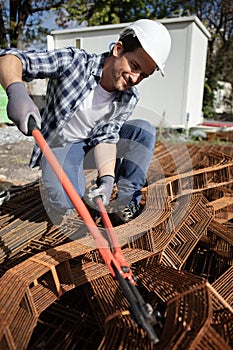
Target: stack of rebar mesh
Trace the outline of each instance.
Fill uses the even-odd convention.
[[[129,223],[114,228],[126,258],[132,266],[134,273],[139,277],[138,288],[145,300],[161,312],[163,325],[159,343],[154,345],[143,330],[136,326],[129,313],[128,305],[117,282],[113,279],[95,247],[92,238],[78,215],[74,215],[59,225],[55,225],[50,219],[45,210],[42,202],[39,183],[15,192],[11,199],[1,206],[0,226],[1,230],[0,255],[1,268],[0,289],[0,349],[112,349],[204,349],[231,349],[233,345],[233,190],[233,148],[227,144],[223,145],[188,145],[159,141],[156,146],[153,159],[148,174],[148,185],[144,190],[144,198],[145,206],[142,214]]]

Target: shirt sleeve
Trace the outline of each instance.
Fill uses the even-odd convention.
[[[121,127],[123,123],[123,120],[119,121],[113,120],[115,121],[111,121],[104,125],[101,125],[93,130],[93,135],[90,140],[89,145],[91,146],[95,146],[100,143],[106,142],[111,143],[117,143],[119,140],[119,134]]]
[[[41,52],[33,51],[26,51],[24,52],[17,49],[6,49],[0,51],[0,56],[11,54],[17,56],[21,60],[23,69],[23,74],[22,78],[26,81],[30,81],[34,79],[53,78],[57,78],[62,75],[69,66],[76,59],[78,63],[85,57],[84,51],[74,48],[69,47],[71,48],[67,48],[50,51],[39,51]]]

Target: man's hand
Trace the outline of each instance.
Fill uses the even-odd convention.
[[[39,130],[41,127],[41,118],[39,110],[32,100],[29,96],[24,85],[24,83],[20,82],[15,82],[10,84],[6,90],[7,95],[8,99],[7,111],[9,119],[13,121],[21,132],[26,135],[30,135],[30,130],[28,130],[28,126],[29,116],[33,116]]]
[[[96,189],[90,190],[87,196],[91,203],[96,204],[94,203],[93,202],[95,197],[96,197],[100,196],[102,200],[104,205],[106,205],[108,204],[112,193],[114,182],[114,177],[110,175],[106,175],[99,178],[99,185]]]

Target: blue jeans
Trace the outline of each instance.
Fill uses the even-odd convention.
[[[132,201],[139,203],[141,198],[141,190],[145,183],[146,179],[146,175],[150,164],[154,149],[155,143],[155,128],[147,121],[135,119],[125,122],[120,131],[120,139],[117,145],[117,159],[115,171],[115,180],[117,185],[118,193],[117,201],[125,206]],[[84,169],[93,169],[95,164],[93,154],[93,148],[88,145],[89,140],[85,140],[77,143],[69,143],[64,146],[52,148],[55,155],[60,164],[72,183],[81,198],[84,196],[86,188],[85,176]],[[63,189],[62,186],[44,156],[41,161],[42,176],[48,195],[50,203],[58,209],[67,209],[74,207]]]

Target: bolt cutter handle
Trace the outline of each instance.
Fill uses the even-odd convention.
[[[122,276],[127,277],[129,276],[122,270],[121,263],[112,253],[109,247],[109,243],[104,237],[92,218],[87,208],[82,200],[71,182],[55,156],[52,150],[37,127],[33,117],[29,117],[29,127],[33,137],[34,137],[42,152],[53,170],[61,184],[74,206],[76,210],[79,214],[83,220],[95,241],[97,247],[101,255],[109,269],[114,278],[115,276],[115,269],[117,269]],[[113,270],[113,266],[115,267]]]
[[[108,235],[109,242],[105,239],[92,218],[87,208],[59,163],[54,154],[36,125],[34,118],[30,116],[29,121],[29,127],[32,134],[40,148],[64,189],[79,214],[84,221],[91,234],[102,257],[109,269],[113,277],[117,279],[128,302],[131,315],[137,325],[145,330],[152,341],[156,344],[159,340],[157,334],[153,327],[153,326],[158,324],[157,320],[152,315],[149,308],[142,298],[136,287],[136,280],[132,273],[131,269],[125,259],[122,252],[121,248],[113,231],[113,228],[105,208],[100,197],[95,200],[97,204]],[[112,245],[110,250],[109,243]]]

